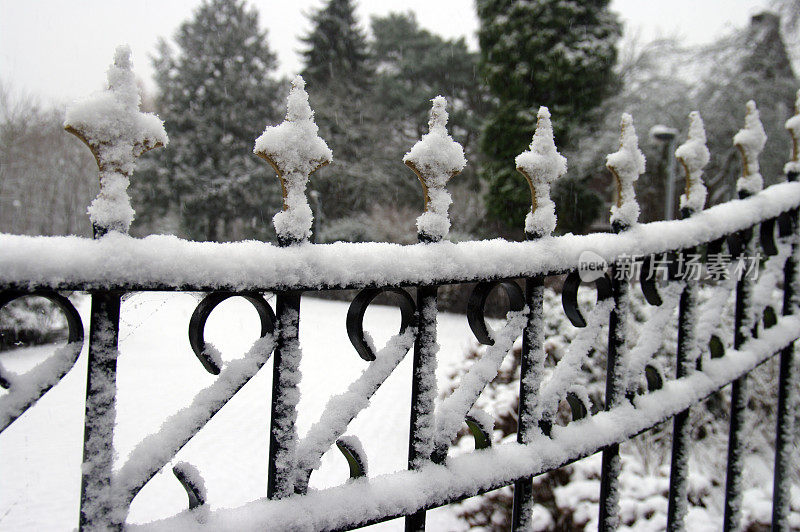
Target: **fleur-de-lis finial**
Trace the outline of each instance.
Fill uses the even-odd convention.
[[[640,210],[635,194],[633,184],[645,170],[645,157],[638,147],[638,140],[631,115],[623,112],[621,119],[621,128],[620,147],[618,151],[608,155],[606,165],[615,178],[617,190],[616,204],[611,206],[611,224],[617,230],[623,230],[633,225],[637,222]]]
[[[795,179],[800,171],[800,91],[798,89],[795,104],[794,115],[785,122],[785,127],[789,132],[792,139],[792,153],[791,160],[784,166],[784,172]]]
[[[702,179],[703,170],[710,160],[710,153],[706,145],[706,135],[703,122],[699,112],[694,111],[689,114],[690,123],[687,140],[676,149],[675,156],[684,168],[685,174],[685,191],[680,200],[680,207],[687,217],[704,209],[707,194],[707,190]]]
[[[555,145],[548,107],[540,106],[537,116],[537,125],[529,149],[516,157],[515,161],[517,169],[527,180],[531,191],[531,211],[527,214],[525,222],[525,232],[529,239],[538,238],[550,235],[556,226],[555,204],[550,197],[550,185],[567,172],[567,161],[557,150]]]
[[[432,101],[429,123],[429,132],[420,139],[404,157],[403,162],[413,170],[421,182],[425,199],[425,210],[417,220],[418,235],[420,240],[426,242],[436,242],[442,240],[448,233],[450,225],[448,209],[453,200],[445,187],[448,180],[459,173],[466,164],[463,148],[447,132],[446,126],[448,118],[446,110],[446,98],[437,95]]]
[[[127,191],[135,166],[135,159],[144,152],[167,144],[168,138],[161,121],[156,115],[139,111],[140,98],[130,58],[131,51],[127,44],[116,48],[114,63],[108,70],[108,88],[76,102],[67,108],[64,125],[65,129],[76,136],[87,145],[96,159],[100,176],[100,192],[88,209],[96,236],[101,236],[109,231],[127,232],[134,216]]]
[[[293,79],[287,102],[287,112],[285,120],[277,126],[268,126],[255,142],[254,153],[268,162],[274,169],[281,183],[283,198],[283,210],[274,216],[273,221],[280,245],[304,242],[310,237],[313,218],[305,193],[310,174],[332,161],[332,153],[323,139],[318,136],[318,127],[314,121],[303,78],[298,75]]]
[[[740,197],[746,197],[762,190],[763,186],[763,179],[760,173],[759,162],[759,156],[765,145],[767,137],[760,119],[758,110],[754,101],[750,100],[746,105],[745,123],[743,128],[738,131],[733,140],[734,144],[738,149],[742,157],[742,175],[737,181],[737,191]]]

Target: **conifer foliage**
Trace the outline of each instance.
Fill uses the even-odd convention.
[[[481,68],[489,89],[498,102],[484,125],[482,150],[486,160],[481,173],[489,186],[487,205],[490,215],[512,226],[520,226],[530,205],[526,203],[524,180],[516,173],[513,162],[515,155],[524,150],[535,129],[537,110],[541,104],[550,108],[557,145],[568,146],[570,139],[570,131],[588,118],[589,114],[613,88],[615,79],[612,69],[616,60],[616,44],[621,32],[620,24],[608,9],[609,0],[578,1],[568,0],[477,0],[477,9],[480,25]]]
[[[162,151],[159,169],[149,175],[138,192],[178,207],[183,228],[189,237],[208,240],[236,237],[264,237],[264,231],[271,231],[270,217],[280,208],[280,188],[271,169],[252,154],[253,139],[266,122],[277,122],[280,117],[277,104],[282,93],[272,76],[276,66],[276,57],[267,44],[266,32],[260,29],[257,12],[238,0],[204,0],[191,19],[181,25],[175,37],[177,53],[162,39],[154,64],[159,92],[155,106],[170,135],[170,149]]]

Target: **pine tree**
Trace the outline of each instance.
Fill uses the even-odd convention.
[[[525,214],[529,209],[523,179],[514,171],[514,157],[525,149],[535,129],[537,108],[541,105],[547,106],[551,112],[556,140],[559,146],[568,147],[570,140],[570,131],[589,118],[589,114],[615,86],[615,77],[612,70],[616,60],[616,44],[621,32],[620,24],[608,9],[609,0],[578,1],[570,0],[477,0],[477,9],[480,22],[479,37],[481,52],[481,69],[490,90],[497,102],[484,127],[481,145],[486,160],[480,175],[489,185],[487,208],[490,215],[514,227],[521,227]]]
[[[312,203],[319,229],[316,234],[325,238],[325,229],[334,225],[336,219],[344,220],[368,209],[376,196],[384,191],[382,185],[383,174],[376,168],[376,159],[380,159],[379,133],[381,118],[374,113],[374,102],[370,99],[374,76],[366,38],[358,23],[353,2],[349,0],[329,0],[322,8],[310,14],[311,30],[301,41],[308,47],[302,52],[304,67],[301,73],[306,81],[311,103],[320,132],[333,151],[333,163],[315,173],[309,184],[312,196],[317,198],[317,204]]]
[[[302,74],[307,83],[315,85],[339,84],[352,85],[357,88],[365,82],[371,75],[366,37],[359,27],[355,14],[355,6],[351,0],[329,0],[325,7],[311,14],[310,19],[314,29],[301,40],[308,48],[302,52],[304,67]]]
[[[270,218],[280,207],[280,189],[272,171],[252,154],[253,140],[268,122],[276,122],[280,116],[278,109],[281,93],[272,75],[276,67],[276,58],[267,43],[266,32],[259,28],[257,11],[246,7],[242,0],[205,0],[195,12],[193,18],[182,24],[174,39],[179,48],[176,54],[162,39],[154,63],[159,91],[155,107],[170,134],[170,150],[161,150],[159,170],[146,176],[134,192],[154,201],[167,194],[169,205],[179,207],[182,224],[189,237],[210,240],[262,236],[271,230]]]

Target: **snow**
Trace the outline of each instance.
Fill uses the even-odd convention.
[[[515,161],[518,171],[524,175],[530,185],[532,196],[532,208],[525,221],[525,232],[531,235],[542,236],[550,235],[556,226],[555,204],[550,197],[550,187],[555,181],[567,172],[567,160],[556,150],[549,110],[543,106],[539,108],[537,126],[529,150],[522,153],[516,157]]]
[[[279,239],[288,242],[302,242],[310,237],[313,218],[305,193],[310,174],[332,161],[332,153],[323,139],[318,136],[318,127],[314,121],[303,78],[298,75],[293,79],[291,88],[287,101],[287,112],[285,120],[277,126],[268,126],[255,142],[254,153],[268,161],[274,168],[281,182],[283,193],[283,210],[274,216],[273,221]]]
[[[790,133],[793,143],[792,160],[785,165],[784,170],[785,173],[794,172],[800,172],[800,90],[798,90],[794,110],[795,114],[786,121],[785,127]]]
[[[161,234],[139,239],[112,232],[97,240],[74,237],[35,237],[0,234],[0,282],[23,287],[49,287],[62,289],[123,286],[142,289],[162,287],[230,290],[329,287],[363,287],[373,285],[424,284],[450,280],[469,281],[482,278],[510,278],[565,271],[574,267],[583,251],[591,249],[610,264],[619,257],[655,253],[699,245],[773,217],[800,204],[800,183],[780,183],[744,200],[734,200],[705,210],[688,219],[639,224],[620,234],[567,235],[525,242],[510,242],[500,239],[472,242],[402,245],[383,243],[300,245],[283,248],[266,243],[249,241],[232,243],[192,242]]]
[[[331,397],[319,419],[309,430],[305,437],[300,440],[297,449],[297,465],[299,478],[296,482],[304,491],[308,482],[305,472],[320,467],[322,457],[346,431],[350,423],[358,414],[369,406],[371,397],[389,377],[413,345],[416,334],[414,327],[409,327],[403,334],[394,336],[381,351],[377,353],[376,358],[362,373],[360,377],[351,383],[345,392]]]
[[[0,530],[72,530],[77,526],[86,367],[85,349],[74,370],[2,434],[0,445],[3,467],[0,477]],[[192,403],[196,395],[219,378],[209,375],[197,361],[186,338],[186,328],[197,301],[193,294],[165,294],[139,293],[123,301],[118,368],[117,429],[114,442],[119,464],[131,464],[132,453],[145,435],[159,431],[159,426],[173,413]],[[187,495],[170,470],[173,464],[182,461],[195,465],[206,483],[208,510],[235,507],[266,495],[269,407],[272,371],[269,365],[256,374],[144,488],[134,500],[127,522],[142,523],[176,514],[187,508]],[[347,304],[304,298],[301,310],[301,344],[304,349],[298,431],[304,435],[321,415],[329,398],[345,390],[366,366],[350,344],[344,327]],[[407,457],[411,356],[406,356],[352,423],[347,432],[358,435],[370,460],[370,475],[380,475],[407,468]],[[261,324],[251,305],[238,297],[224,301],[210,316],[205,337],[218,345],[227,363],[220,376],[245,355]],[[438,319],[443,369],[437,372],[440,376],[462,358],[471,332],[464,316],[440,313]],[[311,491],[343,484],[348,477],[347,462],[334,447],[322,459],[322,467],[311,476]],[[395,308],[371,304],[364,321],[381,344],[397,331],[400,312]],[[53,350],[44,345],[21,352],[3,352],[7,369],[22,373]],[[464,530],[448,508],[427,513],[430,529]],[[380,530],[403,530],[401,520],[373,527]],[[88,325],[88,304],[75,304]],[[117,478],[130,468],[123,466],[116,474]]]
[[[508,312],[506,324],[498,331],[493,331],[492,336],[494,344],[488,347],[483,355],[469,369],[459,380],[458,386],[449,397],[442,402],[436,410],[436,435],[434,445],[436,452],[444,455],[455,438],[467,415],[471,410],[483,390],[497,375],[503,361],[513,346],[515,341],[521,334],[527,322],[528,312],[526,308],[520,312]],[[484,416],[477,415],[484,418],[481,425],[489,425]]]
[[[227,364],[213,383],[198,392],[189,405],[179,410],[163,421],[159,429],[142,439],[130,452],[130,456],[119,470],[115,484],[118,498],[125,503],[130,503],[136,495],[149,480],[170,461],[173,457],[266,363],[274,348],[274,340],[271,335],[256,341],[244,356]]]
[[[2,374],[10,386],[7,393],[0,395],[0,432],[6,428],[53,386],[72,368],[80,353],[83,344],[75,343],[60,348],[50,357],[25,373],[19,374],[7,371],[1,364]]]
[[[563,463],[569,457],[588,455],[609,444],[626,438],[685,409],[696,401],[757,366],[795,338],[800,322],[799,317],[781,317],[779,324],[765,332],[760,338],[750,340],[737,351],[731,351],[723,359],[709,361],[703,371],[687,377],[666,383],[662,389],[637,398],[634,406],[626,403],[564,427],[554,426],[552,439],[544,437],[535,438],[531,445],[524,446],[516,443],[503,443],[482,451],[449,458],[447,468],[429,463],[414,471],[405,471],[373,477],[368,481],[356,480],[335,488],[313,492],[304,497],[292,497],[278,501],[255,501],[240,507],[213,511],[201,529],[216,530],[234,530],[265,526],[306,530],[335,528],[352,519],[365,521],[385,512],[390,514],[413,511],[422,507],[447,501],[461,493],[474,493],[509,482],[515,478],[535,474]],[[153,530],[198,529],[197,524],[186,512],[175,517],[132,529]]]
[[[435,242],[447,237],[450,225],[448,211],[452,198],[445,188],[447,181],[463,170],[466,164],[463,148],[448,133],[446,127],[448,116],[446,109],[446,99],[442,96],[438,96],[433,99],[429,122],[429,132],[420,139],[403,158],[403,162],[416,173],[422,185],[425,196],[425,211],[417,220],[417,229],[423,239]]]
[[[644,373],[647,364],[662,346],[664,340],[663,333],[676,311],[680,297],[685,285],[681,282],[674,282],[661,289],[662,303],[639,329],[639,338],[635,345],[628,352],[626,358],[626,373],[622,380],[626,383],[626,390],[630,392],[635,391],[636,387]]]
[[[144,152],[169,143],[161,120],[154,114],[139,112],[140,99],[130,57],[131,52],[127,44],[116,48],[113,65],[108,68],[108,89],[75,102],[67,108],[64,125],[66,129],[77,136],[87,144],[96,158],[100,173],[100,193],[90,206],[88,210],[93,225],[105,231],[127,232],[134,216],[127,190],[130,180],[135,168],[135,159]]]
[[[675,156],[683,166],[686,174],[686,186],[685,193],[680,196],[680,209],[686,209],[693,213],[701,211],[705,205],[707,191],[702,179],[703,170],[710,160],[710,153],[706,145],[706,135],[703,122],[699,112],[693,110],[689,115],[690,123],[687,141],[680,145],[675,152]]]
[[[611,224],[626,228],[635,225],[638,219],[640,209],[636,199],[633,184],[645,170],[645,157],[638,147],[638,140],[631,115],[623,112],[621,120],[621,128],[620,147],[618,151],[608,155],[606,165],[615,177],[617,186],[617,203],[611,207]]]
[[[538,404],[533,413],[533,419],[537,421],[541,420],[552,421],[558,408],[560,402],[566,399],[568,391],[572,391],[585,359],[599,339],[604,327],[608,325],[611,310],[613,306],[613,301],[610,299],[598,302],[589,314],[586,321],[586,327],[580,329],[576,336],[569,345],[566,353],[559,361],[549,378],[543,382],[539,390]]]
[[[754,101],[750,100],[746,105],[745,126],[737,132],[733,139],[734,145],[738,148],[743,159],[743,174],[737,181],[737,193],[755,194],[763,189],[763,179],[760,173],[759,162],[758,158],[765,145],[767,137],[760,119],[758,110]]]

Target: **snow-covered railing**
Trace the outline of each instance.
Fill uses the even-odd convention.
[[[52,300],[67,316],[69,343],[41,365],[19,376],[0,368],[0,432],[11,424],[74,367],[85,341],[80,315],[59,290],[81,290],[91,294],[80,529],[122,529],[134,497],[177,453],[272,357],[273,367],[267,498],[233,509],[210,510],[199,470],[182,461],[171,468],[190,498],[187,512],[140,528],[159,530],[194,529],[344,530],[405,516],[407,530],[423,530],[426,510],[507,486],[514,486],[513,529],[530,529],[533,503],[531,477],[602,451],[599,528],[613,531],[618,525],[619,444],[670,418],[675,419],[667,528],[681,530],[687,507],[688,409],[731,382],[733,386],[724,529],[736,530],[740,512],[743,422],[748,373],[773,355],[780,354],[773,516],[776,529],[787,529],[792,410],[798,384],[792,343],[800,337],[797,296],[800,112],[786,123],[794,140],[793,158],[786,168],[787,182],[763,189],[757,160],[765,139],[754,102],[748,103],[744,129],[733,139],[744,159],[738,199],[706,210],[702,171],[709,157],[700,115],[691,113],[688,139],[674,154],[687,173],[681,220],[639,224],[634,182],[645,169],[631,115],[622,115],[620,150],[608,156],[607,165],[617,183],[618,198],[610,212],[615,234],[550,236],[557,222],[549,186],[566,172],[566,160],[556,151],[548,109],[541,108],[531,146],[514,161],[531,188],[532,209],[525,221],[526,242],[489,241],[452,243],[447,240],[451,199],[445,184],[466,165],[462,148],[448,135],[445,98],[434,98],[429,131],[403,158],[422,183],[427,208],[417,221],[420,244],[309,244],[312,216],[304,194],[311,173],[332,160],[332,152],[318,135],[302,78],[293,80],[285,122],[263,131],[253,151],[274,167],[283,188],[284,208],[274,219],[279,243],[197,243],[162,235],[137,240],[125,234],[134,214],[125,190],[137,155],[168,142],[159,119],[140,113],[127,49],[120,48],[109,72],[109,89],[78,104],[68,111],[66,127],[89,145],[100,167],[101,193],[89,209],[96,239],[0,235],[0,307],[31,294]],[[144,290],[207,292],[188,323],[190,344],[201,365],[217,379],[133,449],[123,464],[115,463],[114,445],[117,358],[121,300],[127,293]],[[301,438],[296,428],[300,376],[299,309],[302,295],[334,288],[360,288],[347,316],[347,332],[358,354],[369,363],[363,374],[329,402],[318,422]],[[413,347],[408,470],[370,478],[367,457],[356,435],[345,435],[351,422]],[[487,350],[461,378],[456,389],[437,405],[437,290],[441,284],[478,282],[466,308],[470,327]],[[212,309],[234,295],[247,299],[259,313],[261,336],[242,359],[226,363],[203,335]],[[517,442],[493,442],[493,417],[474,406],[522,335]],[[563,311],[580,331],[552,372],[545,372],[543,297],[545,278],[563,275]],[[362,328],[365,310],[381,292],[395,296],[403,314],[400,331],[379,351]],[[607,335],[606,388],[603,404],[593,405],[576,375],[600,338]],[[309,480],[326,451],[336,446],[350,463],[351,480],[335,489],[309,490]],[[735,292],[735,318],[731,346],[721,340],[719,309],[698,305],[699,284],[714,286],[713,305]],[[678,323],[676,374],[671,379],[654,358],[664,327],[676,311]],[[488,295],[497,287],[506,293],[510,309],[505,325],[492,332],[482,316]],[[657,310],[632,342],[629,298],[636,285]],[[766,257],[759,281],[745,274],[728,283],[726,274],[760,254]],[[449,447],[464,424],[474,436],[476,451],[456,456]],[[595,284],[598,303],[585,317],[576,297],[581,285]],[[556,416],[560,404],[568,405],[574,420],[561,427]],[[771,296],[777,287],[783,290],[781,317]],[[268,292],[277,296],[274,311],[263,296]],[[702,265],[710,279],[694,277]],[[651,274],[655,270],[665,274],[658,283]]]

